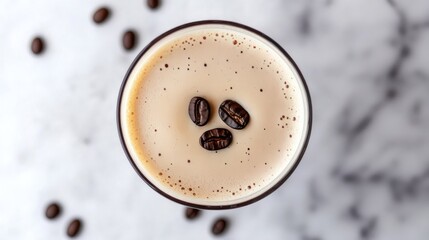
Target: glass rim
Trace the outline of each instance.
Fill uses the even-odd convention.
[[[142,180],[154,190],[168,199],[185,206],[195,208],[209,210],[214,210],[231,209],[246,206],[256,202],[268,196],[282,185],[293,173],[299,164],[305,152],[308,145],[312,126],[312,104],[309,90],[305,80],[300,70],[295,62],[289,54],[275,41],[263,33],[257,30],[243,24],[230,21],[220,20],[201,20],[180,25],[169,30],[161,34],[155,38],[142,49],[135,58],[128,69],[121,84],[118,96],[117,103],[116,113],[117,129],[122,147],[130,163]],[[305,134],[300,151],[288,172],[284,174],[279,181],[259,195],[255,197],[242,202],[226,205],[207,205],[191,203],[172,196],[163,191],[153,183],[142,173],[133,159],[129,151],[124,138],[121,123],[121,104],[125,87],[131,73],[136,65],[145,53],[153,46],[161,40],[173,33],[186,28],[203,25],[208,25],[211,24],[225,25],[240,28],[255,34],[267,41],[283,54],[290,63],[298,75],[302,84],[306,96],[308,112],[307,111],[308,117],[307,126],[307,132]]]

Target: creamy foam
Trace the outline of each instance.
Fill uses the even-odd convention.
[[[120,109],[120,122],[126,147],[139,170],[158,188],[172,197],[195,204],[213,206],[237,204],[261,195],[284,177],[293,166],[304,144],[308,129],[309,112],[306,92],[298,74],[288,59],[274,46],[263,38],[249,31],[227,25],[215,24],[206,24],[186,28],[172,33],[155,44],[140,58],[130,74],[124,89]],[[218,114],[219,105],[226,99],[231,99],[239,103],[249,112],[251,120],[244,130],[236,130],[229,127],[221,120]],[[200,146],[199,139],[202,133],[212,128],[226,128],[233,134],[233,141],[228,148],[216,151],[208,151]],[[187,111],[190,99],[195,96],[203,97],[210,103],[211,115],[207,125],[200,127],[195,125],[190,119]]]

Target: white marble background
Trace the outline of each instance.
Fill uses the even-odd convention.
[[[353,240],[361,239],[388,240],[429,239],[429,0],[302,0],[239,1],[217,0],[165,0],[158,11],[149,11],[142,0],[122,1],[104,0],[82,1],[35,0],[0,0],[0,239],[66,239],[65,230],[67,222],[73,217],[81,217],[86,225],[78,239],[211,239],[210,227],[215,217],[226,216],[232,221],[229,231],[219,239]],[[120,84],[127,68],[140,49],[157,35],[179,24],[201,19],[223,19],[241,22],[264,32],[279,42],[296,60],[308,82],[314,105],[313,133],[305,157],[289,181],[273,194],[257,203],[243,208],[225,211],[205,211],[197,221],[186,221],[183,216],[183,207],[159,196],[140,180],[126,159],[117,136],[115,117],[116,99]],[[125,52],[121,45],[121,35],[129,27],[139,32],[139,42],[135,51]],[[44,219],[44,207],[52,200],[62,202],[64,212],[55,222]],[[97,26],[91,20],[93,10],[102,5],[110,6],[113,13],[107,23]],[[46,39],[47,48],[43,55],[35,56],[30,53],[30,40],[39,33]]]

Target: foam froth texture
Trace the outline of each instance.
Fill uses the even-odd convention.
[[[150,47],[133,68],[126,83],[122,97],[120,113],[120,122],[126,146],[133,160],[139,169],[150,182],[162,191],[173,197],[190,203],[209,206],[219,206],[235,204],[249,200],[262,194],[273,186],[287,174],[293,166],[302,148],[307,134],[309,121],[307,96],[299,76],[291,63],[275,46],[255,33],[233,26],[218,24],[206,24],[184,28],[165,37]],[[243,130],[232,129],[221,120],[218,114],[219,105],[228,98],[239,103],[250,115],[251,120]],[[200,146],[199,139],[204,132],[214,128],[226,128],[233,134],[233,140],[229,147],[216,151],[208,151]],[[204,97],[208,102],[212,111],[207,125],[201,127],[194,124],[188,114],[188,104],[194,96]]]

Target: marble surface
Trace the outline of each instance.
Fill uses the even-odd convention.
[[[228,232],[218,239],[354,240],[361,239],[387,240],[406,239],[427,239],[429,235],[429,101],[429,1],[315,0],[230,1],[224,0],[199,1],[195,0],[180,1],[166,0],[158,11],[149,11],[141,1],[113,1],[1,0],[0,5],[0,239],[68,239],[65,234],[66,223],[73,217],[81,217],[86,225],[78,239],[215,239],[210,233],[210,227],[215,218],[224,216],[232,220]],[[117,136],[115,114],[117,93],[125,72],[138,51],[157,35],[179,24],[200,19],[223,19],[241,22],[260,30],[278,41],[294,58],[305,76],[312,95],[314,110],[313,132],[305,157],[291,178],[272,195],[250,206],[228,211],[205,211],[197,221],[185,221],[182,207],[158,195],[140,180],[126,159]],[[139,43],[135,50],[126,53],[121,46],[121,34],[130,27],[139,32]],[[101,5],[108,5],[114,12],[106,24],[97,26],[90,21],[93,11]],[[62,202],[64,212],[55,222],[44,219],[44,208],[52,199]],[[47,44],[46,52],[40,56],[31,55],[29,48],[31,38],[38,34],[44,36]]]

